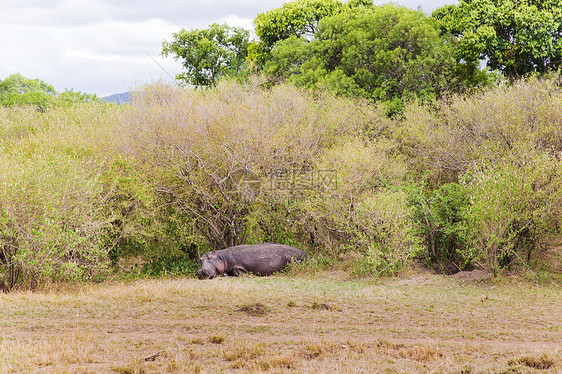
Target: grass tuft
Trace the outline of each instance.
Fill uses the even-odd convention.
[[[542,370],[553,368],[555,366],[555,362],[553,358],[552,358],[547,354],[542,354],[540,357],[526,356],[520,358],[516,360],[511,360],[507,363],[511,365],[520,364],[532,368]]]
[[[208,343],[209,342],[215,344],[222,344],[225,340],[225,338],[223,336],[219,335],[212,335],[207,338]]]
[[[335,310],[335,308],[325,303],[319,303],[315,301],[311,305],[311,309],[320,310],[329,310],[327,311]]]
[[[330,342],[322,341],[320,342],[308,343],[301,349],[300,356],[307,360],[311,360],[323,357],[327,354],[333,353],[337,351],[337,345]],[[340,350],[344,346],[339,346]]]

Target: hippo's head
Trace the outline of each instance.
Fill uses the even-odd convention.
[[[200,259],[201,264],[201,268],[196,272],[196,276],[200,279],[211,279],[215,277],[223,274],[226,268],[226,263],[224,259],[222,259],[220,255],[214,251],[205,253]]]
[[[196,275],[199,279],[212,279],[217,274],[211,269],[201,268],[197,270]]]

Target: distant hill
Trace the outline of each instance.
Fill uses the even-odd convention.
[[[125,92],[121,93],[115,94],[109,96],[103,97],[102,100],[112,103],[119,104],[127,104],[131,103],[132,97],[132,96],[131,92]]]

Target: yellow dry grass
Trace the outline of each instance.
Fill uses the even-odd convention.
[[[419,373],[554,373],[562,370],[562,293],[559,286],[539,286],[509,282],[462,283],[455,279],[432,275],[416,275],[406,279],[393,279],[380,282],[350,281],[333,274],[321,274],[314,277],[222,278],[206,281],[190,279],[160,280],[144,280],[131,283],[116,283],[39,293],[23,292],[0,295],[0,372],[83,373],[191,373],[244,372]]]

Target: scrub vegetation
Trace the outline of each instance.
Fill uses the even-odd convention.
[[[245,243],[276,242],[294,245],[309,252],[311,268],[342,267],[355,276],[377,276],[401,273],[418,261],[448,273],[480,265],[496,274],[506,269],[528,269],[539,278],[544,270],[556,278],[560,274],[559,239],[562,187],[560,161],[562,138],[561,96],[556,79],[531,79],[469,96],[454,96],[431,107],[410,104],[400,119],[388,119],[383,110],[362,99],[343,98],[328,92],[314,94],[285,84],[263,90],[259,77],[244,84],[224,80],[211,90],[195,91],[159,84],[148,86],[138,92],[131,105],[117,106],[95,102],[56,107],[45,112],[23,106],[1,107],[0,242],[1,283],[3,289],[34,288],[54,281],[100,279],[125,269],[132,274],[190,273],[195,270],[197,256],[204,251]]]
[[[163,43],[163,53],[181,60],[186,70],[177,81],[194,84],[189,89],[158,83],[139,88],[129,106],[102,104],[95,96],[69,91],[59,94],[47,83],[13,74],[0,82],[0,290],[33,289],[62,281],[102,280],[119,274],[138,275],[192,274],[199,255],[207,251],[245,243],[275,242],[293,245],[308,251],[310,268],[344,268],[355,278],[402,274],[418,262],[443,274],[483,267],[495,276],[506,270],[527,270],[537,279],[560,278],[562,113],[558,64],[561,48],[556,31],[562,23],[558,1],[550,1],[547,7],[529,0],[518,7],[492,5],[489,0],[441,7],[430,15],[393,4],[378,6],[367,0],[297,0],[255,16],[256,40],[250,40],[248,30],[215,24],[204,30],[182,30]],[[479,59],[487,59],[491,70],[479,68]]]

